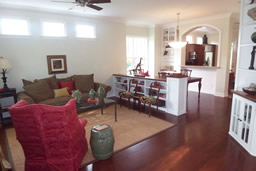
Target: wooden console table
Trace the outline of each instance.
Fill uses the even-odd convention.
[[[202,78],[200,77],[190,77],[188,78],[188,82],[187,86],[191,83],[198,82],[198,89],[199,93],[198,91],[198,96],[200,99],[200,94],[202,83],[201,84]]]

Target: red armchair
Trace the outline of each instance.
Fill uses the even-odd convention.
[[[25,171],[38,171],[59,170],[72,171],[79,170],[80,164],[88,149],[88,145],[85,136],[85,126],[88,120],[78,120],[76,109],[76,101],[72,99],[64,106],[53,106],[37,104],[28,105],[28,103],[23,100],[12,106],[9,109],[16,132],[17,139],[22,146],[25,156]]]

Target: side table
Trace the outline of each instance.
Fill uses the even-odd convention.
[[[3,91],[0,91],[0,99],[8,97],[13,97],[14,101],[14,103],[17,103],[17,98],[16,89],[14,88],[10,88]],[[3,114],[4,112],[8,112],[8,107],[2,107],[2,105],[0,105],[0,112],[1,124],[3,124],[3,119],[4,121]]]

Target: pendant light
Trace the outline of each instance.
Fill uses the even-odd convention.
[[[180,42],[179,39],[179,17],[180,13],[177,13],[177,20],[176,35],[176,41],[170,42],[168,43],[170,47],[171,46],[173,48],[180,48],[184,47],[187,43],[188,42]]]

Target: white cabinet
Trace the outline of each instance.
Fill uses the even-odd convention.
[[[250,70],[249,68],[251,60],[251,54],[254,46],[256,46],[256,43],[252,42],[251,37],[251,35],[255,32],[256,32],[255,28],[256,24],[256,20],[254,20],[247,14],[250,9],[256,8],[256,3],[250,4],[251,0],[243,0],[241,1],[240,20],[240,28],[239,45],[237,63],[237,67],[235,85],[235,90],[242,90],[243,87],[247,87],[252,83],[256,83],[256,60],[255,58],[254,65],[255,70]]]
[[[255,156],[256,156],[256,116],[255,118],[256,112],[256,103],[252,101],[240,96],[234,93],[233,98],[232,105],[231,118],[230,125],[229,134],[235,139],[251,154]]]
[[[129,90],[128,89],[129,80],[134,79],[138,80],[139,92],[136,93],[147,96],[149,95],[150,84],[153,82],[157,81],[161,85],[159,101],[160,100],[163,102],[159,104],[165,104],[158,109],[174,115],[180,115],[186,113],[186,106],[187,100],[186,102],[187,94],[187,77],[181,78],[177,78],[167,77],[167,82],[166,80],[162,80],[149,78],[140,78],[136,77],[117,74],[113,74],[113,88],[114,96],[119,97],[119,93],[125,91]],[[134,88],[129,91],[134,92]]]
[[[256,3],[250,4],[253,1],[249,0],[241,0],[240,20],[240,24],[239,45],[237,63],[236,77],[235,84],[235,92],[233,96],[231,116],[230,121],[230,125],[229,134],[239,142],[248,152],[254,156],[256,156],[256,97],[249,96],[242,92],[241,92],[243,87],[248,87],[252,83],[256,83],[256,61],[255,59],[254,66],[255,69],[249,69],[250,64],[251,60],[251,55],[253,48],[256,44],[251,39],[251,35],[255,32],[256,20],[253,19],[247,14],[250,9],[256,8]]]

